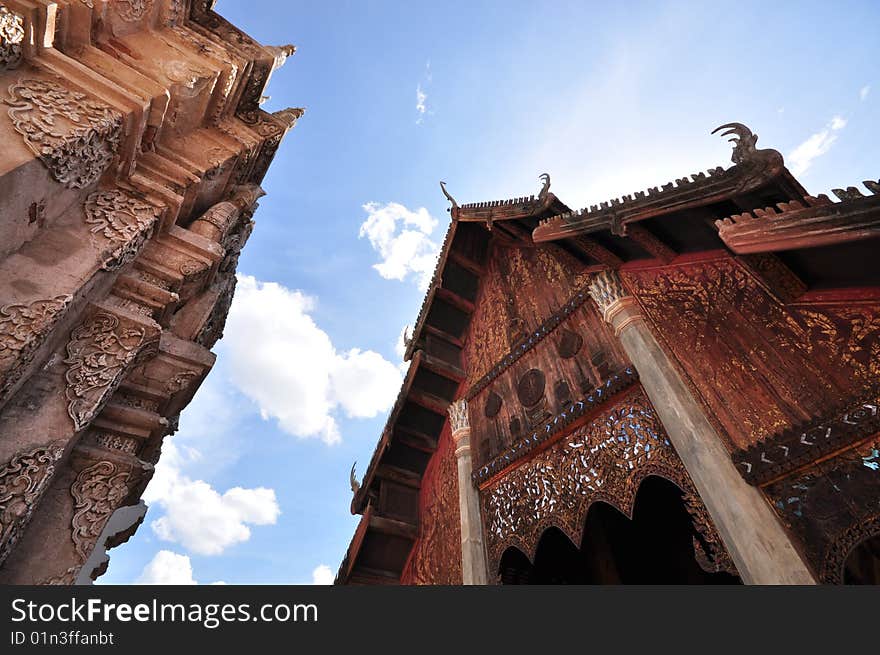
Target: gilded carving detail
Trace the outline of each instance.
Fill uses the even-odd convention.
[[[104,270],[115,270],[134,259],[142,246],[151,236],[162,209],[140,200],[129,193],[118,189],[103,191],[97,191],[88,196],[85,205],[85,222],[91,226],[91,233],[101,236],[116,246],[110,257],[103,264]]]
[[[866,386],[877,385],[880,373],[880,307],[868,303],[783,305],[763,288],[749,272],[732,259],[725,258],[674,267],[625,272],[627,284],[633,290],[655,330],[679,364],[688,383],[708,407],[721,432],[729,437],[731,447],[744,448],[810,419],[827,414],[830,407],[840,407],[863,395]]]
[[[460,516],[456,461],[451,440],[444,437],[423,478],[420,505],[419,538],[414,547],[409,567],[403,576],[403,583],[422,585],[462,585]]]
[[[23,136],[25,144],[48,168],[55,179],[69,188],[84,188],[96,182],[111,163],[120,141],[123,117],[105,104],[89,99],[85,94],[67,88],[58,82],[48,80],[26,79],[14,82],[9,88],[9,97],[1,100],[9,106],[8,114],[16,130]]]
[[[0,307],[0,399],[4,396],[20,377],[22,369],[32,361],[35,352],[45,335],[49,332],[71,300],[71,296],[58,296],[51,299],[33,301],[28,304],[11,304]]]
[[[138,327],[123,327],[117,317],[106,313],[96,313],[73,331],[67,347],[67,359],[63,360],[70,366],[65,374],[68,412],[77,430],[84,428],[90,422],[119,383],[123,372],[136,357],[145,340],[145,329]]]
[[[715,529],[648,399],[638,390],[622,399],[610,409],[481,490],[490,570],[497,571],[501,556],[508,547],[515,546],[525,553],[533,553],[544,531],[552,525],[560,529],[575,543],[579,543],[590,504],[603,500],[629,516],[641,481],[649,475],[659,475],[675,483],[684,493],[686,506],[694,521],[698,550],[704,554],[702,566],[711,570],[727,569],[731,566]]]
[[[101,461],[81,471],[70,489],[75,502],[74,515],[72,521],[72,538],[77,552],[83,562],[87,559],[108,518],[116,509],[129,492],[128,485],[129,473],[125,471],[120,472],[115,464],[109,461]]]
[[[10,11],[0,4],[0,70],[8,70],[17,67],[21,60],[22,54],[22,45],[25,35],[23,17]]]
[[[35,508],[52,478],[57,461],[61,458],[64,450],[63,443],[59,442],[37,448],[26,453],[20,453],[0,469],[0,565],[5,561],[31,517]]]

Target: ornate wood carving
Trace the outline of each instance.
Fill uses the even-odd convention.
[[[855,187],[833,190],[842,202],[834,203],[824,194],[817,197],[805,196],[802,200],[779,203],[776,208],[767,207],[716,221],[721,238],[733,251],[741,254],[782,251],[798,248],[822,246],[880,237],[880,184],[870,180],[863,182],[871,195],[865,196]]]
[[[134,259],[142,246],[151,236],[157,221],[162,212],[160,208],[142,201],[125,191],[118,189],[104,191],[97,191],[88,196],[85,205],[85,222],[91,226],[91,233],[101,236],[116,246],[112,254],[103,264],[104,270],[116,270]]]
[[[17,67],[21,61],[22,53],[22,45],[25,35],[23,16],[10,11],[4,6],[0,5],[0,70],[9,70]]]
[[[731,566],[720,540],[683,466],[674,451],[652,406],[639,387],[599,413],[589,422],[517,466],[481,490],[490,570],[497,571],[503,552],[512,545],[533,557],[541,536],[547,528],[556,526],[578,545],[581,541],[588,509],[592,503],[603,500],[630,517],[636,493],[642,480],[650,475],[658,475],[672,481],[684,492],[686,506],[693,517],[699,549],[704,555],[703,565],[711,570],[727,569]]]
[[[11,304],[0,307],[0,399],[2,399],[19,379],[23,370],[33,359],[35,352],[45,336],[49,333],[72,299],[70,296],[57,296],[51,299],[33,301],[27,304]]]
[[[731,140],[735,145],[731,159],[736,165],[726,170],[720,167],[684,177],[664,185],[596,205],[543,220],[533,232],[534,242],[543,242],[606,230],[619,235],[624,234],[628,224],[654,217],[695,207],[705,206],[725,200],[758,188],[782,172],[784,165],[782,154],[772,149],[756,149],[757,136],[745,126],[739,123],[730,123],[717,129],[728,129],[723,135],[735,134]]]
[[[145,341],[146,334],[143,328],[122,326],[118,317],[98,311],[73,331],[66,348],[68,369],[65,375],[69,414],[77,431],[88,425],[118,385],[125,370],[134,360]]]
[[[452,439],[448,431],[442,435],[436,452],[430,462],[422,479],[419,497],[420,512],[419,527],[419,537],[414,546],[410,559],[400,581],[406,584],[460,585],[462,581],[461,562],[461,539],[457,466]]]
[[[583,344],[583,338],[577,333],[567,329],[563,329],[560,333],[560,337],[557,346],[558,355],[564,359],[569,359],[575,356],[580,350]]]
[[[101,461],[81,470],[71,488],[71,493],[75,501],[74,514],[72,520],[72,538],[77,552],[83,562],[87,559],[108,518],[117,508],[128,493],[129,472],[119,470],[115,463],[108,461]]]
[[[828,408],[842,408],[864,394],[866,388],[880,379],[880,308],[870,301],[830,302],[784,306],[735,260],[725,256],[683,265],[627,271],[621,274],[638,299],[654,329],[674,357],[696,396],[704,401],[720,432],[729,438],[731,448],[746,448],[784,430],[828,413]]]
[[[31,517],[34,510],[52,478],[56,464],[64,452],[64,445],[61,441],[46,446],[42,446],[27,452],[18,454],[0,469],[0,566],[5,561]]]
[[[746,480],[753,484],[760,485],[781,476],[868,437],[880,431],[880,396],[875,394],[865,400],[850,406],[844,411],[829,419],[816,420],[788,429],[746,449],[733,453],[734,461]]]
[[[546,381],[544,374],[538,369],[530,369],[519,381],[517,385],[517,395],[520,401],[524,406],[529,407],[537,405],[544,396]]]
[[[122,127],[122,116],[106,105],[90,99],[84,94],[67,88],[58,82],[42,79],[26,79],[13,82],[8,89],[9,97],[1,100],[9,106],[8,114],[16,131],[22,135],[25,143],[46,166],[56,180],[70,188],[84,188],[97,181],[110,164],[118,148]]]
[[[515,431],[511,428],[513,440],[510,446],[491,461],[487,461],[472,474],[473,481],[480,484],[519,460],[524,458],[538,446],[554,439],[558,434],[580,418],[590,413],[623,390],[633,385],[639,379],[636,370],[631,367],[609,377],[605,382],[582,399],[565,407],[552,417],[540,428],[531,433],[525,438],[520,440],[519,428]]]
[[[843,582],[843,570],[846,559],[858,542],[880,533],[880,505],[877,500],[880,496],[880,434],[871,438],[831,459],[812,465],[789,476],[771,483],[763,488],[777,513],[788,529],[797,536],[807,560],[813,567],[822,582],[836,584]]]
[[[485,274],[482,278],[476,309],[472,319],[470,332],[472,336],[466,344],[465,355],[468,365],[470,392],[471,397],[524,353],[552,332],[562,320],[576,310],[587,297],[577,294],[570,296],[571,289],[580,289],[587,280],[570,262],[557,257],[546,249],[510,248],[495,245]],[[517,318],[517,329],[520,338],[513,345],[509,341],[508,329]],[[514,307],[510,302],[511,297],[517,299]]]
[[[490,392],[487,397],[485,405],[484,414],[486,418],[494,418],[500,411],[504,400],[496,393]]]

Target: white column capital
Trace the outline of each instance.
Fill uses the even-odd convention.
[[[468,407],[465,399],[460,399],[450,404],[447,411],[449,416],[453,436],[454,434],[470,430],[468,414]]]
[[[606,270],[595,275],[589,287],[589,292],[603,314],[604,320],[615,328],[615,335],[618,336],[623,328],[641,317],[641,311],[637,301],[624,287],[617,273],[611,270]],[[624,320],[616,323],[615,319],[623,314]]]

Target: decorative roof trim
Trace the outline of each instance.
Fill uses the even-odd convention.
[[[572,212],[563,213],[540,222],[533,232],[533,240],[537,243],[555,240],[607,230],[618,236],[626,236],[626,224],[669,213],[716,203],[755,190],[783,174],[790,187],[807,194],[785,168],[782,155],[774,149],[755,149],[756,136],[741,123],[729,123],[714,130],[727,129],[722,135],[735,134],[732,160],[736,165],[728,169],[718,167],[681,178],[658,187],[654,187]]]
[[[823,194],[816,197],[804,196],[802,201],[793,200],[762,209],[757,209],[716,221],[720,237],[730,249],[739,254],[782,251],[798,248],[822,246],[880,237],[880,181],[867,180],[863,183],[871,195],[865,196],[855,187],[832,190],[841,202],[835,203]]]

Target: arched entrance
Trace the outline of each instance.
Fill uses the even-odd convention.
[[[561,530],[552,527],[544,532],[536,550],[533,564],[520,550],[511,547],[502,555],[500,570],[502,584],[739,584],[739,578],[727,573],[708,573],[700,567],[695,556],[694,539],[698,537],[677,486],[663,478],[651,476],[643,481],[638,490],[631,519],[609,504],[597,502],[592,505],[587,515],[582,541],[578,549]]]
[[[859,543],[849,554],[844,565],[843,578],[844,584],[859,585],[880,585],[880,533],[875,535]]]

